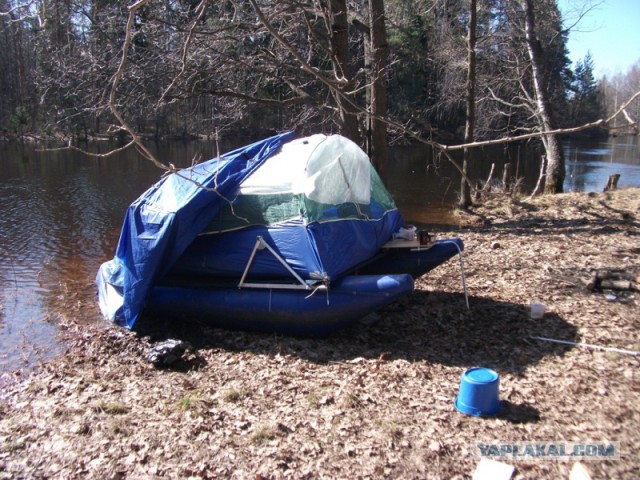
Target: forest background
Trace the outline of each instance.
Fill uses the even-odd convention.
[[[386,147],[391,143],[420,139],[447,144],[475,142],[585,125],[608,117],[640,89],[640,60],[626,72],[596,79],[590,54],[572,66],[567,51],[568,34],[594,4],[587,1],[570,22],[562,18],[556,0],[272,0],[140,0],[132,3],[112,0],[0,0],[0,92],[0,132],[4,138],[57,138],[72,142],[97,138],[144,139],[234,137],[246,140],[293,128],[301,134],[316,132],[340,132],[364,147],[381,174],[386,168]],[[624,109],[623,132],[640,119],[640,103],[637,99]],[[597,127],[579,131],[583,135],[605,135],[618,132],[616,124],[600,123]]]

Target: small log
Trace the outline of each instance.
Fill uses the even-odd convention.
[[[624,270],[616,269],[599,269],[594,272],[595,277],[599,280],[613,279],[622,280],[634,281],[634,275]]]
[[[604,289],[623,290],[634,290],[634,286],[632,282],[625,280],[614,280],[606,279],[600,281],[600,287]]]
[[[614,174],[609,176],[607,184],[604,189],[603,191],[605,192],[617,189],[617,185],[621,175],[619,174]]]
[[[615,278],[619,275],[618,274],[611,270],[597,270],[594,275],[597,280],[602,280]]]
[[[586,286],[588,290],[593,291],[597,289],[630,290],[635,290],[639,287],[636,286],[638,279],[635,279],[633,275],[627,272],[619,270],[603,269],[595,271],[592,275]]]

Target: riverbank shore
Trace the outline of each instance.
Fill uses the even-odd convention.
[[[640,293],[632,290],[588,290],[587,284],[597,269],[609,269],[637,278],[640,273],[640,188],[597,194],[568,194],[540,197],[520,202],[498,197],[458,217],[459,227],[448,232],[435,232],[437,237],[460,235],[466,244],[464,263],[471,310],[466,309],[458,261],[451,261],[418,280],[415,293],[357,326],[327,338],[305,339],[189,326],[173,327],[146,337],[100,322],[89,324],[78,319],[98,316],[96,305],[61,298],[61,326],[67,347],[65,353],[25,378],[5,376],[0,402],[0,478],[468,478],[480,460],[477,444],[556,442],[615,444],[619,458],[583,462],[594,478],[634,478],[637,474],[636,446],[640,443],[640,367],[639,308]],[[480,418],[463,415],[453,408],[463,371],[476,365],[495,369],[500,375],[501,412],[496,417]],[[567,478],[576,459],[536,460],[508,457],[498,459],[517,468],[513,478]],[[156,369],[144,359],[151,345],[165,335],[190,341],[196,350],[171,369]],[[630,351],[625,353],[538,340],[534,336]],[[528,307],[534,299],[547,305],[543,319],[531,320]]]

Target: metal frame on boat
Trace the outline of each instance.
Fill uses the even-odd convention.
[[[262,236],[257,236],[255,245],[252,251],[237,288],[268,288],[298,290],[327,289],[326,285],[322,284],[318,285],[318,280],[304,281],[286,262],[269,244],[265,242]],[[249,283],[245,281],[257,252],[257,251],[267,249],[285,268],[295,279],[298,283],[293,284],[273,283],[266,282],[260,283]]]

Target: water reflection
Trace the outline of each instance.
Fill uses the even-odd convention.
[[[443,155],[434,155],[430,149],[422,146],[393,147],[391,154],[391,169],[392,173],[386,183],[403,215],[414,223],[430,226],[453,223],[452,206],[458,200],[461,175],[456,167]],[[528,147],[520,145],[491,147],[476,150],[468,171],[469,178],[484,181],[488,180],[493,168],[492,182],[500,182],[505,164],[509,163],[511,167],[512,179],[520,179],[520,189],[524,192],[531,191],[534,187],[539,174],[540,164],[540,151],[535,147]],[[462,152],[458,151],[452,154],[453,159],[458,165],[462,165]]]
[[[131,149],[112,157],[94,158],[75,151],[37,151],[33,146],[0,145],[0,199],[3,214],[0,218],[0,353],[0,372],[15,370],[55,355],[59,349],[56,339],[56,324],[80,304],[94,306],[95,289],[93,283],[98,266],[113,255],[127,206],[161,176],[162,172]],[[179,166],[187,165],[195,158],[208,158],[215,147],[211,144],[202,143],[156,145],[158,155]],[[98,318],[98,307],[78,312],[90,322]],[[97,153],[108,152],[114,145],[98,143],[90,147]]]
[[[60,349],[56,341],[56,324],[68,314],[95,322],[99,317],[95,299],[94,279],[98,266],[113,255],[127,206],[147,188],[161,177],[162,172],[131,150],[107,158],[92,158],[75,151],[38,152],[31,146],[0,145],[0,199],[3,214],[0,218],[0,372],[12,371],[50,357]],[[387,184],[405,218],[413,222],[428,225],[451,224],[451,204],[457,199],[460,174],[447,160],[422,147],[393,147],[390,174]],[[640,147],[637,138],[587,144],[567,143],[567,189],[601,191],[609,174],[621,173],[620,186],[640,184]],[[493,163],[496,171],[494,178],[500,178],[504,163],[510,162],[515,177],[523,177],[523,191],[532,190],[538,177],[540,152],[523,145],[479,150],[469,172],[472,178],[486,179]],[[161,158],[180,167],[215,155],[216,147],[213,142],[174,143],[157,144],[154,149]],[[97,152],[106,152],[113,146],[105,143],[91,146]],[[221,147],[224,152],[238,144]]]
[[[640,136],[612,138],[598,141],[567,141],[564,146],[567,175],[565,183],[565,191],[602,191],[609,176],[615,174],[621,175],[618,185],[621,189],[626,186],[640,186]]]

